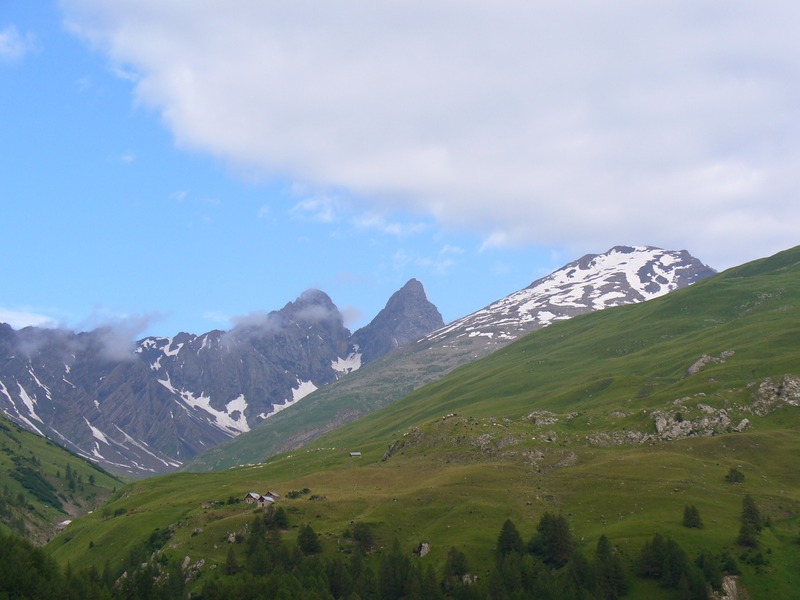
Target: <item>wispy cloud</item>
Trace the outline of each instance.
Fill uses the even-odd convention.
[[[355,218],[353,222],[356,228],[376,230],[383,233],[399,237],[405,237],[419,234],[428,230],[430,226],[426,223],[416,222],[405,223],[398,221],[390,221],[385,216],[374,213],[369,213]]]
[[[92,331],[100,343],[99,350],[106,359],[114,361],[121,360],[132,360],[136,340],[143,332],[156,322],[162,319],[162,314],[142,314],[124,313],[113,311],[101,306],[96,306],[89,317],[78,325],[77,329],[81,331]]]
[[[445,274],[453,268],[459,261],[455,258],[465,252],[460,247],[449,245],[445,245],[438,253],[431,255],[427,255],[405,249],[397,250],[392,256],[392,263],[395,270],[401,271],[406,269],[410,264],[421,269],[440,275]]]
[[[37,38],[31,34],[21,35],[14,25],[12,25],[0,30],[0,62],[16,62],[20,60],[29,53],[38,49],[38,45]]]
[[[33,355],[52,339],[53,332],[65,345],[64,349],[73,352],[93,351],[100,357],[110,361],[133,360],[135,343],[138,336],[153,323],[160,319],[160,315],[126,314],[116,313],[102,307],[95,307],[90,317],[79,323],[73,328],[43,316],[22,311],[8,311],[0,308],[0,321],[5,321],[16,328],[32,326],[40,329],[24,330],[24,335],[19,338],[20,350]],[[74,335],[73,331],[87,332],[87,335]],[[41,328],[54,330],[45,334]]]
[[[34,310],[22,309],[11,309],[0,307],[0,322],[8,324],[14,329],[18,329],[29,326],[40,327],[53,327],[57,326],[57,320],[47,315]]]
[[[298,202],[290,209],[290,215],[296,218],[310,220],[322,223],[331,223],[337,220],[337,215],[339,208],[339,201],[335,198],[328,196],[321,195],[304,199]]]
[[[205,320],[218,325],[228,326],[231,322],[231,317],[226,313],[222,311],[214,310],[205,311],[202,315],[202,318]]]

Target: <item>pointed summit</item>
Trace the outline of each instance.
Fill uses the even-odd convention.
[[[444,325],[443,319],[437,308],[428,300],[422,285],[418,280],[412,278],[399,290],[392,295],[386,305],[368,325],[356,331],[352,337],[352,343],[359,346],[362,356],[362,361],[366,363],[380,357],[397,348],[415,341],[434,330]]]

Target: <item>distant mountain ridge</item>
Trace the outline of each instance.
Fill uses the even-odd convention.
[[[456,337],[481,337],[500,340],[501,345],[543,326],[584,313],[606,308],[645,301],[689,285],[717,272],[685,251],[673,251],[647,246],[616,246],[601,254],[589,254],[532,283],[527,287],[495,302],[426,336],[420,343],[437,342]]]
[[[529,286],[430,333],[394,352],[387,354],[355,373],[331,383],[247,434],[219,445],[195,457],[185,468],[201,471],[218,469],[257,462],[272,454],[297,448],[333,429],[398,400],[416,389],[445,375],[457,367],[483,357],[528,333],[557,321],[601,309],[644,301],[692,284],[717,272],[685,251],[671,251],[648,246],[616,246],[601,254],[589,254],[535,281]]]
[[[324,292],[311,289],[276,312],[250,314],[229,331],[213,331],[200,335],[181,333],[173,337],[149,337],[139,341],[133,350],[111,328],[82,333],[29,327],[18,331],[0,323],[0,407],[12,420],[108,468],[138,476],[172,471],[200,452],[253,427],[295,403],[314,390],[362,366],[392,348],[414,340],[444,324],[440,313],[427,299],[421,284],[413,279],[400,290],[372,323],[350,335],[336,306]]]

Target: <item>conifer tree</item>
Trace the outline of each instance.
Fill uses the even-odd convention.
[[[497,552],[500,557],[504,556],[512,552],[522,553],[525,549],[524,543],[520,534],[513,522],[508,518],[502,526],[497,545]]]
[[[742,505],[742,510],[740,518],[741,524],[739,534],[736,541],[738,545],[749,548],[757,548],[759,544],[758,539],[758,535],[762,529],[763,523],[760,513],[752,497],[748,494],[743,498]]]
[[[537,533],[528,545],[531,552],[540,556],[545,564],[552,567],[559,568],[565,565],[569,560],[574,548],[574,544],[567,520],[561,515],[556,515],[546,512],[540,519],[537,529]]]
[[[240,569],[237,559],[232,546],[229,549],[226,560],[225,571],[226,575],[234,575],[238,573]]]
[[[602,593],[602,597],[608,600],[613,600],[626,594],[629,587],[623,564],[619,555],[615,552],[606,536],[602,535],[598,541],[596,549],[596,564],[595,568],[597,575],[597,583]]]
[[[688,528],[703,529],[703,524],[698,509],[693,505],[686,505],[683,514],[683,526]]]
[[[742,505],[741,520],[742,524],[748,523],[752,524],[756,531],[760,532],[763,526],[762,518],[760,512],[751,496],[748,494],[743,498]]]
[[[319,553],[323,551],[317,535],[311,527],[309,523],[300,529],[297,540],[300,550],[306,555]]]

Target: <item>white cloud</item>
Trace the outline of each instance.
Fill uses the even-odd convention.
[[[226,313],[222,311],[216,310],[210,310],[204,312],[202,316],[205,320],[218,324],[223,324],[228,325],[231,320],[230,316]]]
[[[323,223],[330,223],[337,220],[337,214],[339,207],[339,203],[337,199],[326,196],[315,196],[301,200],[294,205],[289,213],[296,218],[307,219]]]
[[[660,5],[629,0],[601,3],[590,1],[389,0],[371,3],[250,0],[193,2],[68,0],[64,3],[71,28],[105,51],[117,69],[134,74],[136,100],[159,110],[181,146],[201,150],[247,167],[291,177],[316,189],[344,190],[382,212],[400,207],[485,235],[486,245],[553,244],[594,251],[618,243],[647,243],[687,249],[719,267],[795,244],[800,222],[797,164],[800,157],[800,37],[800,4],[771,0],[760,3],[686,0]],[[297,210],[333,220],[332,208],[299,203]]]
[[[26,54],[37,49],[37,40],[33,35],[29,34],[22,36],[14,26],[8,26],[0,31],[0,61],[11,62],[15,62],[22,59]]]
[[[457,263],[456,259],[452,257],[461,253],[455,247],[445,246],[439,253],[432,256],[427,256],[412,250],[400,249],[396,251],[391,257],[393,268],[397,271],[402,271],[410,265],[420,269],[440,275],[445,274],[453,268]]]
[[[368,213],[356,217],[353,222],[356,227],[362,229],[373,229],[391,235],[399,237],[405,237],[422,233],[429,228],[428,224],[416,222],[405,223],[397,221],[388,221],[385,216],[373,213]]]
[[[51,317],[37,312],[24,309],[20,310],[8,309],[0,307],[0,323],[6,323],[15,329],[19,329],[30,326],[39,327],[53,327],[57,326],[57,321]]]

